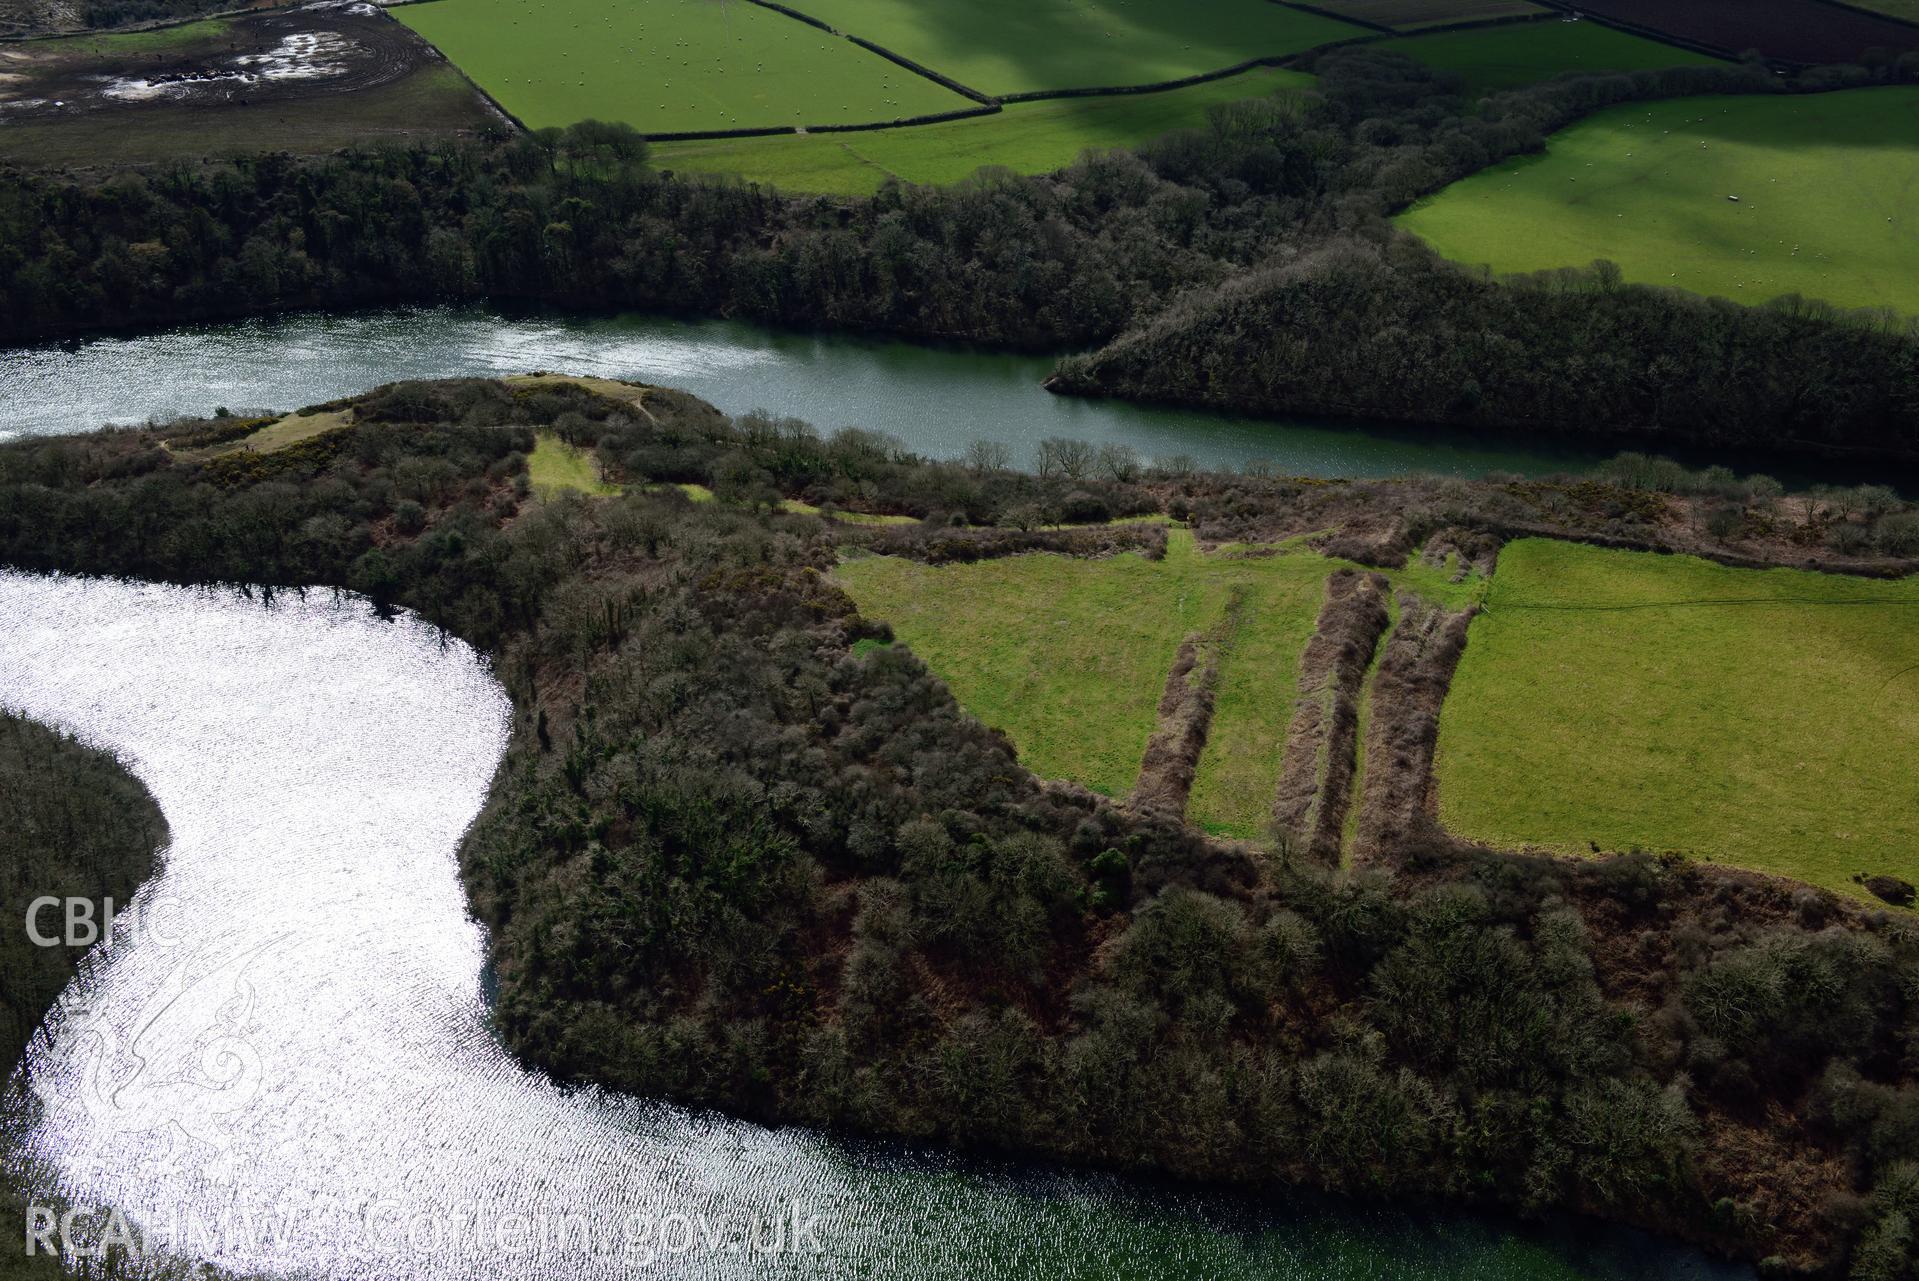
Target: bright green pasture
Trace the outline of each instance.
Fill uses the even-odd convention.
[[[1720,60],[1612,29],[1589,21],[1550,20],[1405,37],[1382,42],[1378,47],[1403,53],[1439,71],[1460,75],[1467,95],[1474,96],[1515,89],[1570,72],[1606,72],[1643,70],[1692,65],[1718,65]]]
[[[434,44],[513,114],[532,127],[565,125],[587,118],[625,122],[645,132],[679,132],[754,127],[884,121],[967,108],[972,101],[842,39],[745,0],[632,0],[616,5],[526,0],[438,0],[394,9],[393,14]]]
[[[550,494],[565,488],[596,496],[616,494],[621,490],[602,479],[595,459],[591,452],[572,445],[552,434],[540,433],[535,436],[535,446],[527,461],[530,482],[537,494]]]
[[[679,171],[730,173],[792,191],[850,195],[872,194],[890,177],[921,184],[947,184],[969,177],[982,166],[1003,166],[1022,173],[1044,173],[1067,166],[1086,149],[1136,145],[1175,129],[1204,126],[1213,106],[1313,84],[1311,75],[1283,70],[1259,69],[1236,76],[1163,92],[1012,103],[999,113],[938,124],[859,132],[658,143],[652,150],[656,166]]]
[[[1365,34],[1365,29],[1266,0],[939,0],[797,0],[796,9],[932,69],[975,90],[994,95],[1075,88],[1158,83],[1224,69],[1257,58],[1290,54]]]
[[[1846,306],[1881,306],[1919,313],[1919,88],[1893,87],[1813,95],[1695,98],[1614,108],[1552,136],[1546,155],[1507,161],[1449,187],[1401,216],[1400,223],[1450,258],[1507,272],[1579,265],[1604,257],[1619,264],[1628,280],[1670,285],[1756,304],[1792,292]]]
[[[1699,560],[1528,539],[1508,546],[1501,556],[1487,612],[1476,621],[1442,717],[1437,766],[1442,821],[1461,835],[1505,845],[1538,845],[1568,852],[1641,846],[1784,875],[1846,892],[1855,873],[1888,873],[1919,880],[1919,635],[1919,581],[1892,583],[1790,570],[1736,570]]]

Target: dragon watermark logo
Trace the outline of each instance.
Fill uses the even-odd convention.
[[[276,937],[226,960],[211,960],[203,948],[178,960],[129,1018],[108,1003],[82,1001],[65,1009],[54,1036],[76,1044],[58,1072],[34,1074],[34,1090],[51,1111],[82,1111],[102,1137],[162,1133],[169,1138],[168,1168],[182,1168],[192,1155],[209,1178],[225,1179],[238,1116],[260,1097],[267,1075],[262,1057],[248,1039],[258,995],[250,968],[283,940]]]

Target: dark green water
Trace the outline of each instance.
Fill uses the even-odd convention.
[[[651,316],[509,316],[479,308],[435,308],[285,317],[169,330],[0,352],[0,435],[52,433],[230,409],[294,409],[402,378],[504,375],[542,369],[634,379],[685,388],[736,414],[760,407],[807,420],[824,429],[853,426],[891,432],[928,457],[956,457],[974,438],[1004,441],[1022,466],[1043,437],[1064,436],[1131,445],[1147,458],[1186,453],[1208,468],[1231,468],[1262,458],[1289,475],[1373,476],[1425,471],[1474,477],[1495,470],[1530,474],[1586,468],[1612,452],[1513,444],[1439,429],[1394,430],[1302,421],[1278,421],[1051,396],[1039,386],[1053,365],[1049,358],[924,347],[896,341],[787,333],[726,321],[687,322]]]

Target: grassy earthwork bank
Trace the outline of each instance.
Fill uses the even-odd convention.
[[[1022,173],[1045,173],[1071,164],[1085,149],[1137,145],[1174,129],[1203,127],[1214,106],[1313,84],[1312,76],[1287,70],[1257,69],[1231,77],[1154,93],[1068,98],[1008,104],[1001,112],[936,124],[870,131],[657,143],[651,154],[659,167],[678,171],[728,173],[788,190],[854,196],[872,194],[890,177],[921,184],[947,184],[969,177],[983,166],[1000,166]]]
[[[1458,834],[1504,846],[1534,845],[1565,852],[1642,847],[1783,875],[1844,892],[1856,873],[1914,876],[1913,819],[1919,795],[1911,763],[1919,749],[1919,581],[1887,582],[1793,570],[1736,570],[1693,558],[1607,550],[1571,543],[1528,539],[1503,551],[1486,612],[1476,621],[1443,714],[1438,765],[1442,821]]]
[[[1719,63],[1717,59],[1587,21],[1545,20],[1492,27],[1430,33],[1385,41],[1380,48],[1408,55],[1437,71],[1458,76],[1467,95],[1477,96],[1516,89],[1566,73],[1626,72]]]
[[[1612,108],[1553,135],[1545,154],[1502,162],[1419,203],[1398,220],[1447,257],[1508,273],[1580,265],[1608,258],[1632,281],[1671,285],[1752,304],[1794,293],[1848,307],[1882,307],[1919,314],[1919,218],[1910,199],[1919,179],[1919,87],[1886,87],[1825,94],[1684,99]]]

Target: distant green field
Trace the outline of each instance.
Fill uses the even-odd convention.
[[[1794,292],[1846,306],[1882,306],[1919,314],[1919,121],[1919,88],[1895,87],[1815,95],[1686,99],[1611,109],[1552,136],[1546,155],[1503,162],[1422,201],[1398,220],[1448,257],[1506,272],[1586,264],[1599,257],[1618,262],[1628,280],[1673,285],[1753,303]]]
[[[1456,833],[1505,845],[1533,844],[1573,853],[1589,847],[1679,849],[1709,860],[1781,874],[1850,893],[1853,873],[1891,873],[1913,880],[1919,867],[1913,817],[1919,804],[1919,582],[1888,583],[1790,570],[1738,571],[1699,560],[1529,539],[1502,553],[1488,611],[1477,620],[1442,717],[1438,761],[1441,818]]]
[[[1013,103],[1000,113],[939,124],[863,132],[658,143],[653,151],[656,166],[681,171],[731,173],[793,191],[851,195],[872,194],[890,177],[923,184],[953,183],[990,164],[1026,173],[1042,173],[1065,167],[1088,148],[1136,145],[1173,129],[1203,126],[1213,105],[1312,85],[1312,76],[1283,70],[1259,69],[1236,76],[1164,92]]]
[[[1546,14],[1550,11],[1527,0],[1320,0],[1316,7],[1337,15],[1402,31],[1442,25]]]
[[[975,90],[994,95],[1100,86],[1158,83],[1231,67],[1258,57],[1286,55],[1363,34],[1363,29],[1266,0],[955,0],[924,4],[907,0],[798,0],[795,9],[931,68]]]
[[[1719,60],[1593,23],[1552,20],[1452,32],[1440,32],[1387,40],[1377,47],[1406,54],[1439,71],[1460,75],[1468,94],[1475,96],[1515,89],[1569,72],[1631,71],[1689,65],[1717,65]]]
[[[1866,9],[1913,22],[1919,22],[1919,0],[1847,0],[1854,7]]]
[[[393,14],[433,43],[513,114],[532,127],[563,125],[590,118],[626,122],[646,132],[688,132],[735,128],[885,121],[968,108],[972,101],[837,37],[744,0],[638,0],[614,6],[575,0],[539,5],[530,0],[439,0],[394,9]]]

